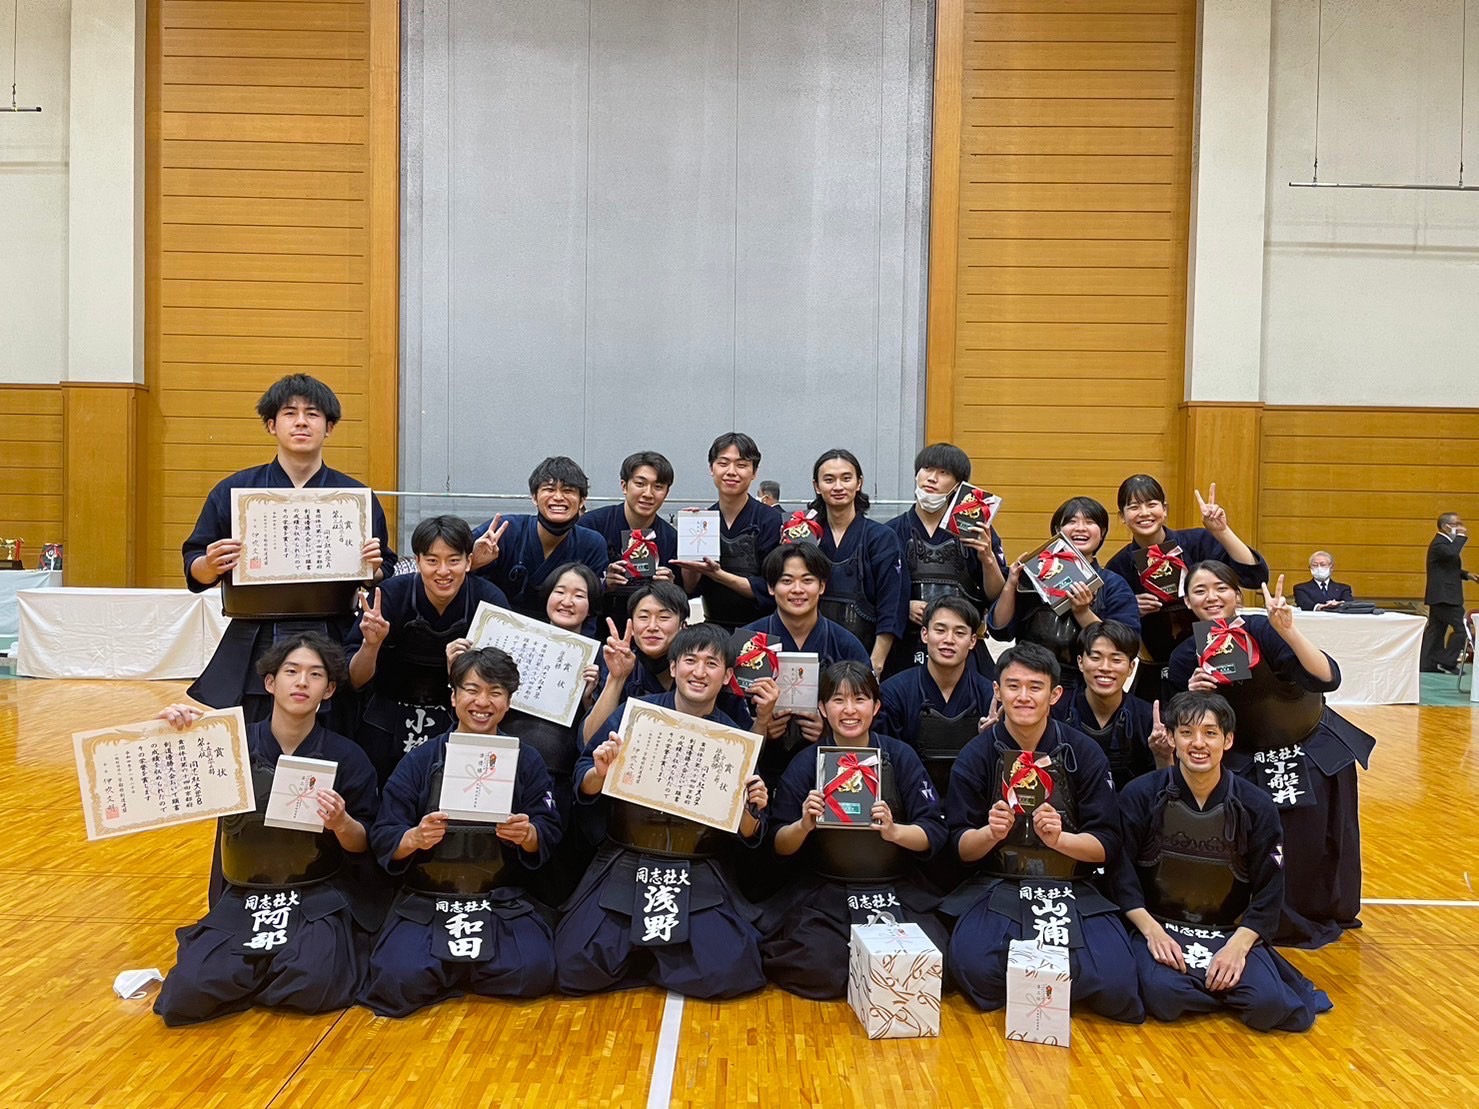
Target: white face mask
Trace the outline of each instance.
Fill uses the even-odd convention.
[[[924,510],[931,513],[942,511],[950,498],[950,493],[931,493],[920,487],[916,487],[915,498],[917,505]]]
[[[1331,567],[1321,566],[1311,568],[1311,573],[1313,580],[1320,582],[1324,582],[1330,579],[1332,571]]]

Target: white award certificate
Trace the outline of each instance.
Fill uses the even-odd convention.
[[[371,491],[365,488],[238,489],[231,489],[232,535],[243,543],[239,560],[232,572],[232,585],[248,585],[369,579],[374,573],[362,556],[362,547],[373,535],[371,520]]]
[[[583,692],[582,671],[594,661],[600,646],[595,640],[481,601],[475,611],[468,637],[477,648],[494,647],[504,650],[514,659],[519,671],[519,689],[511,698],[511,707],[539,718],[563,725],[571,724],[579,707]]]
[[[88,839],[99,840],[151,829],[181,825],[252,810],[256,803],[252,784],[246,727],[240,707],[206,713],[185,730],[175,731],[166,721],[156,720],[73,734],[73,743]]]
[[[727,831],[738,831],[745,804],[746,780],[753,774],[763,737],[636,699],[627,701],[619,732],[622,747],[605,780],[603,794]]]

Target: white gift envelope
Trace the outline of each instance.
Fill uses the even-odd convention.
[[[337,762],[283,754],[278,760],[263,824],[269,827],[320,833],[325,827],[318,815],[317,790],[333,790],[337,769]]]
[[[775,706],[778,711],[793,711],[807,713],[818,713],[819,693],[820,661],[816,652],[778,652],[776,680],[779,690],[779,695]]]
[[[519,743],[517,737],[501,735],[480,735],[453,732],[448,739],[438,808],[450,818],[489,823],[503,823],[512,815],[514,785],[518,763]]]
[[[716,511],[679,512],[674,519],[678,534],[677,559],[681,561],[702,561],[707,558],[717,561],[721,558],[720,535],[720,514]]]

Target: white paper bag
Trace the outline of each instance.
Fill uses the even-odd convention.
[[[1071,986],[1069,952],[1066,947],[1040,944],[1036,941],[1011,941],[1008,955],[1007,976],[1006,1039],[1067,1047],[1070,1041],[1070,1000]]]
[[[916,923],[852,925],[850,938],[848,1000],[871,1039],[929,1037],[939,1036],[943,956]]]

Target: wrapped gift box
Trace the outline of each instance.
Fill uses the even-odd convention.
[[[943,955],[916,924],[884,923],[851,926],[848,1001],[871,1039],[929,1037],[939,1036]]]
[[[1066,947],[1042,945],[1035,941],[1011,941],[1008,957],[1006,1021],[1006,1039],[1068,1047],[1070,1038],[1070,996],[1071,986],[1069,953]]]

